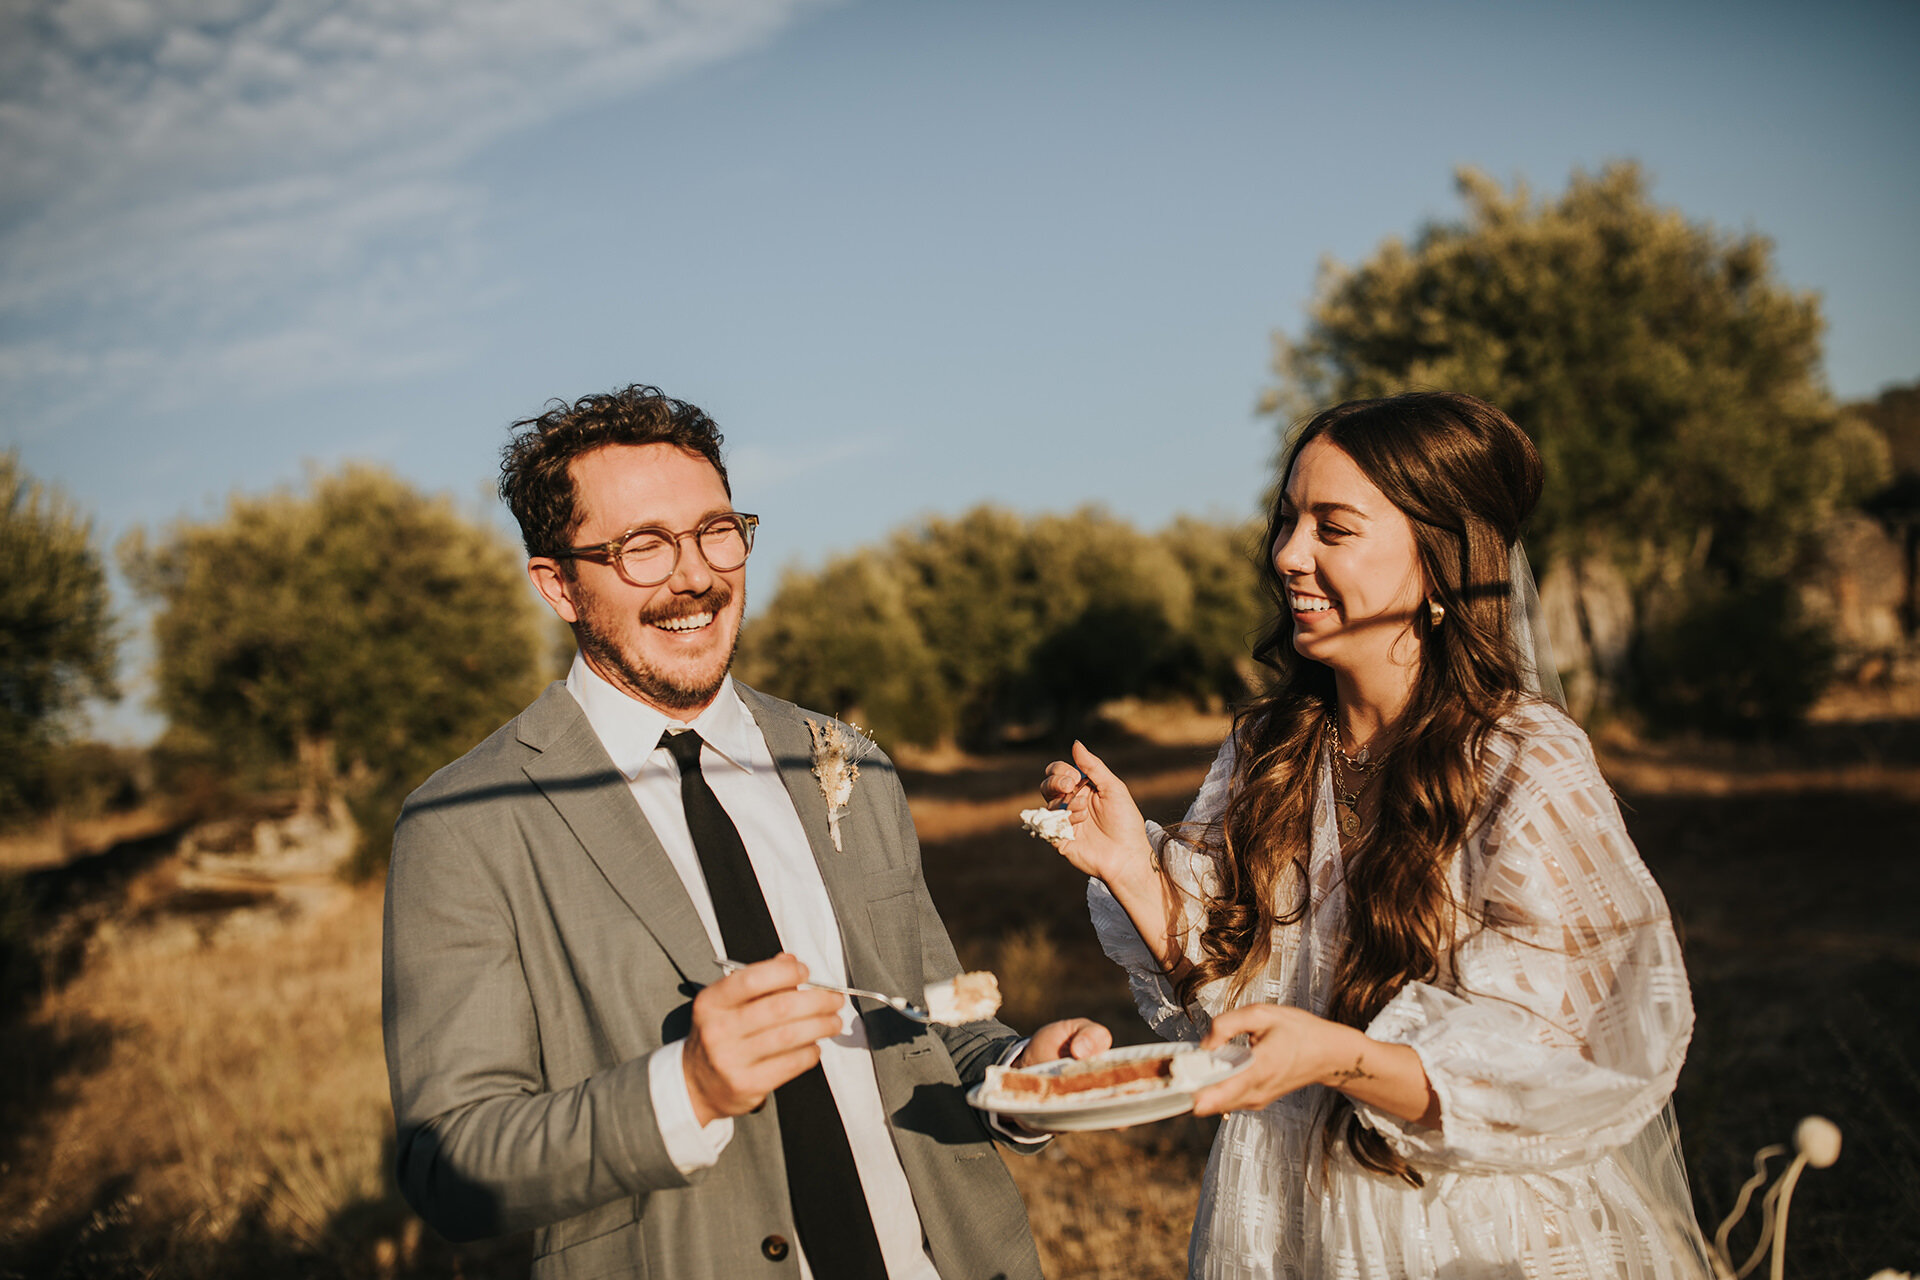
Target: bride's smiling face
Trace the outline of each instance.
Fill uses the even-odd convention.
[[[1356,673],[1378,662],[1404,666],[1418,659],[1418,639],[1413,633],[1416,611],[1424,606],[1427,587],[1411,522],[1339,447],[1320,437],[1309,442],[1296,456],[1285,487],[1272,559],[1285,584],[1293,623],[1293,646],[1302,655],[1342,672]]]

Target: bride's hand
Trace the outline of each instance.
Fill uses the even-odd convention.
[[[1417,1052],[1407,1045],[1372,1041],[1361,1030],[1319,1017],[1293,1006],[1259,1004],[1237,1007],[1215,1018],[1201,1047],[1216,1049],[1238,1034],[1250,1037],[1253,1062],[1235,1076],[1198,1093],[1194,1113],[1202,1115],[1257,1109],[1308,1084],[1322,1084],[1404,1120],[1435,1129],[1441,1124],[1440,1103]]]
[[[1072,763],[1056,761],[1049,765],[1040,791],[1048,807],[1065,808],[1072,820],[1074,837],[1056,846],[1073,866],[1114,886],[1123,879],[1153,870],[1153,850],[1146,836],[1144,820],[1127,787],[1104,763],[1081,743],[1074,742]]]
[[[1290,1005],[1256,1004],[1235,1008],[1216,1017],[1201,1047],[1210,1049],[1221,1047],[1238,1034],[1249,1035],[1253,1059],[1247,1067],[1227,1080],[1203,1090],[1196,1096],[1194,1114],[1203,1116],[1241,1110],[1256,1110],[1306,1085],[1319,1082],[1330,1033],[1350,1030]]]

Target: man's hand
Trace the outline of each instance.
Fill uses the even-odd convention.
[[[1085,1059],[1106,1051],[1112,1044],[1112,1033],[1099,1023],[1082,1017],[1049,1023],[1034,1033],[1021,1053],[1011,1065],[1016,1068],[1029,1067],[1061,1058]]]
[[[784,954],[746,967],[706,987],[693,999],[692,1030],[683,1051],[683,1069],[696,1118],[703,1126],[723,1116],[738,1116],[756,1109],[774,1089],[812,1068],[821,1059],[817,1041],[841,1034],[843,998],[832,992],[797,989],[808,977],[807,967],[794,956]]]

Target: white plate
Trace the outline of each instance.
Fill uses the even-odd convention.
[[[1167,1057],[1190,1052],[1208,1059],[1211,1065],[1193,1089],[1163,1088],[1121,1095],[1103,1092],[1035,1100],[988,1092],[985,1083],[973,1087],[967,1095],[968,1104],[1038,1131],[1065,1132],[1122,1128],[1164,1119],[1191,1111],[1197,1090],[1226,1079],[1244,1068],[1252,1060],[1250,1048],[1232,1043],[1215,1050],[1201,1050],[1189,1044],[1150,1044],[1114,1049],[1099,1057],[1100,1061],[1115,1062]],[[1067,1059],[1029,1069],[1037,1073],[1054,1074],[1068,1066]]]

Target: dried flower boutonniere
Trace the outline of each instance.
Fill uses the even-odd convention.
[[[805,721],[812,743],[812,771],[819,781],[827,806],[829,830],[835,850],[843,851],[839,824],[850,799],[854,783],[859,777],[858,762],[877,750],[877,744],[857,727],[830,720],[823,724],[807,717]]]

